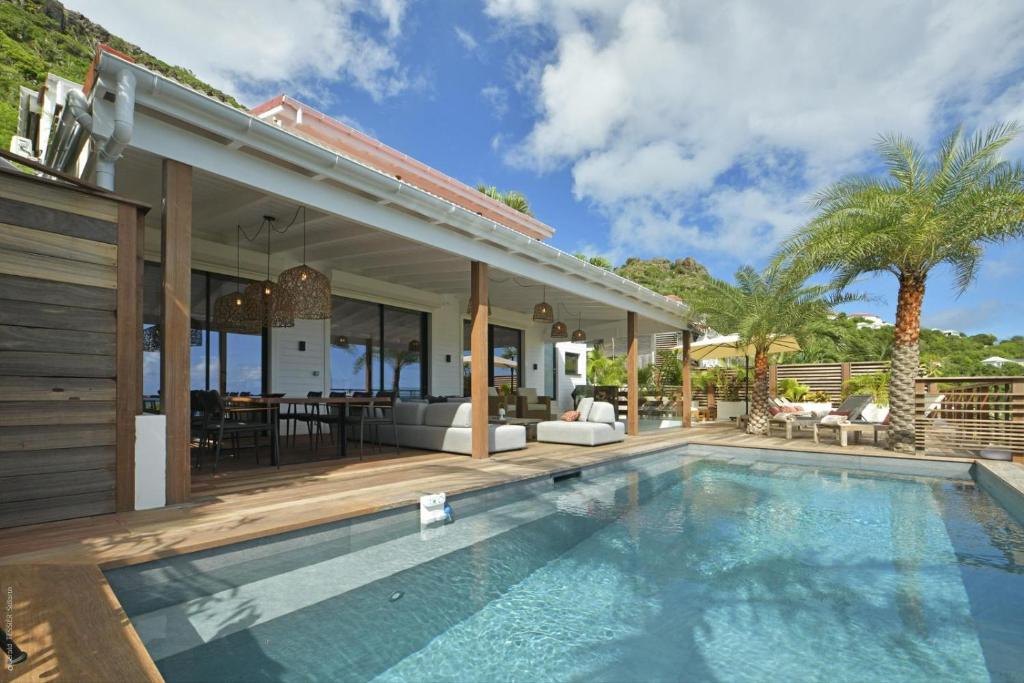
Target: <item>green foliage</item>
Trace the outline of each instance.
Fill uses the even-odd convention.
[[[864,375],[854,376],[844,382],[841,395],[844,400],[851,395],[871,395],[875,404],[880,405],[889,405],[889,395],[888,391],[890,376],[890,372],[880,372]]]
[[[638,383],[643,390],[648,391],[657,391],[657,386],[655,382],[655,366],[650,364],[638,368],[637,372],[638,378]]]
[[[668,386],[678,386],[682,384],[682,363],[675,351],[664,349],[657,354],[657,364],[653,367],[657,368],[655,372],[655,380],[659,390],[659,393],[663,392],[663,387]]]
[[[699,278],[687,302],[694,313],[713,329],[739,334],[741,341],[754,347],[758,355],[764,354],[776,337],[792,335],[803,345],[813,324],[820,326],[831,312],[833,306],[860,298],[850,294],[838,294],[829,286],[806,284],[804,272],[790,268],[772,267],[760,272],[746,266],[737,271],[734,285],[707,275]]]
[[[587,373],[588,383],[592,385],[614,385],[621,386],[627,382],[627,374],[624,356],[612,357],[606,356],[601,345],[596,345],[587,352]]]
[[[532,216],[533,214],[528,200],[522,193],[514,190],[503,192],[493,185],[489,186],[481,183],[477,185],[477,190],[489,197],[503,203],[524,214]]]
[[[575,252],[573,256],[592,265],[608,270],[613,270],[613,265],[610,260],[602,256],[588,256],[582,252]]]
[[[827,392],[819,390],[807,393],[804,397],[804,400],[808,402],[823,403],[831,402],[831,398]]]
[[[881,177],[850,177],[825,188],[814,198],[819,215],[781,246],[781,259],[801,262],[813,269],[833,270],[837,286],[847,286],[860,274],[888,272],[902,281],[924,281],[931,269],[943,263],[954,269],[956,289],[963,291],[975,278],[985,244],[1000,244],[1007,239],[1024,236],[1024,166],[1000,159],[1000,153],[1019,132],[1016,124],[1003,124],[966,138],[958,127],[944,140],[934,158],[928,158],[913,141],[898,135],[881,136],[876,147],[889,172]]]
[[[810,387],[802,384],[794,378],[785,378],[778,381],[777,390],[777,394],[791,401],[796,402],[801,401],[810,390]]]
[[[707,392],[712,391],[719,400],[732,401],[740,401],[741,391],[745,386],[748,374],[741,368],[729,368],[721,366],[698,371],[692,376],[691,382],[694,387]]]
[[[82,84],[99,43],[105,43],[143,65],[193,88],[237,107],[242,107],[234,99],[198,79],[190,71],[167,64],[91,22],[77,12],[65,11],[58,3],[39,0],[0,0],[0,83],[0,140],[5,148],[17,128],[19,85],[38,89],[49,72]]]
[[[675,295],[686,299],[689,292],[693,287],[695,279],[709,275],[707,269],[694,259],[689,257],[672,261],[666,258],[643,259],[632,257],[614,271],[619,275],[664,295]]]

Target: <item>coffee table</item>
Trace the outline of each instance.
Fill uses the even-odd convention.
[[[526,442],[535,442],[537,439],[537,425],[544,420],[532,418],[522,418],[508,417],[503,419],[495,417],[490,417],[488,423],[498,425],[520,425],[525,427],[526,431]]]

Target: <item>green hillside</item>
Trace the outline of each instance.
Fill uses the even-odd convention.
[[[201,81],[185,69],[166,64],[134,45],[108,32],[79,13],[67,10],[57,0],[0,0],[0,128],[0,142],[5,150],[9,145],[11,136],[16,132],[18,91],[21,85],[37,89],[49,72],[80,83],[84,80],[98,43],[104,43],[128,55],[137,62],[193,88],[237,107],[242,107],[233,98]]]

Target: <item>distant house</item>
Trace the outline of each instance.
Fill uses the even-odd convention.
[[[851,313],[848,317],[855,320],[857,329],[880,329],[886,327],[892,326],[892,324],[885,321],[879,316],[871,313]]]
[[[965,335],[961,332],[956,330],[935,328],[931,328],[933,331],[938,332],[948,337],[962,337]]]
[[[992,356],[981,361],[981,363],[992,367],[1000,368],[1007,364],[1011,364],[1024,365],[1024,359],[1009,359],[998,356]]]

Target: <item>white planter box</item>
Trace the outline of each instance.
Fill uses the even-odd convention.
[[[162,415],[138,415],[136,419],[135,464],[135,509],[140,510],[164,507],[166,499],[166,417]]]
[[[731,418],[737,417],[746,414],[745,403],[742,401],[724,401],[720,400],[716,402],[717,412],[717,422],[729,422]]]

